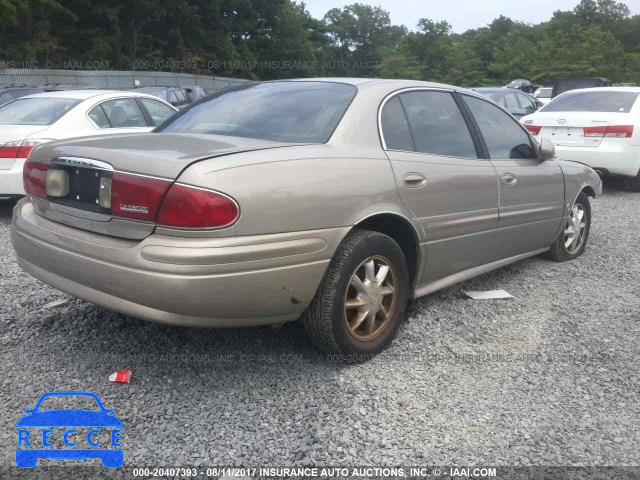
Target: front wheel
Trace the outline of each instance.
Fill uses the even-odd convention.
[[[548,255],[549,259],[559,262],[569,261],[579,257],[584,253],[590,231],[591,219],[591,208],[589,198],[583,191],[578,196],[573,206],[568,219],[565,223],[563,231],[552,245]]]
[[[304,327],[313,342],[326,353],[339,355],[338,359],[346,361],[357,361],[376,354],[388,346],[394,337],[403,318],[409,294],[409,275],[404,254],[396,242],[386,235],[374,231],[354,230],[345,239],[336,252],[315,297],[302,317]]]

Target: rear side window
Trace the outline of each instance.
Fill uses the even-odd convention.
[[[94,123],[100,128],[110,128],[111,126],[107,117],[104,111],[100,105],[98,105],[89,112],[89,116]]]
[[[416,152],[463,158],[477,158],[476,149],[466,123],[452,95],[447,92],[424,91],[401,94],[400,99],[407,115],[415,147]]]
[[[528,111],[532,112],[536,110],[536,106],[533,100],[529,97],[523,94],[518,93],[517,95],[521,108]]]
[[[634,92],[614,91],[583,91],[581,92],[567,92],[555,98],[540,111],[547,112],[605,112],[628,113],[633,106],[639,94]]]
[[[414,146],[411,136],[408,122],[402,106],[397,96],[387,102],[383,109],[381,117],[381,122],[384,139],[387,149],[405,151],[414,151]]]
[[[508,109],[520,109],[520,107],[516,96],[515,93],[507,93],[503,98],[502,104]]]
[[[7,125],[51,125],[59,119],[81,101],[75,99],[55,98],[20,98],[0,107],[0,124]]]
[[[515,119],[495,105],[483,100],[464,95],[464,99],[472,113],[479,127],[486,144],[491,159],[526,159],[533,158],[535,154],[528,135]]]
[[[122,99],[107,101],[100,105],[104,111],[112,128],[123,128],[144,127],[148,126],[143,114],[135,99],[128,98],[126,99]]]

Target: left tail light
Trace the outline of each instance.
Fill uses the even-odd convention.
[[[51,141],[51,139],[30,139],[32,140],[13,141],[0,145],[0,158],[26,159],[29,155],[34,147],[45,142]]]

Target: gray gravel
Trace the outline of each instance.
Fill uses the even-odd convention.
[[[640,272],[638,207],[640,196],[613,185],[594,204],[594,221],[588,250],[580,260],[559,265],[537,257],[437,293],[414,303],[392,348],[364,365],[344,366],[326,361],[311,345],[298,325],[290,324],[281,329],[191,330],[161,326],[129,318],[69,297],[29,277],[17,267],[9,239],[10,205],[0,203],[0,414],[5,428],[0,429],[1,465],[12,465],[16,441],[15,422],[45,391],[66,389],[95,391],[124,423],[123,441],[126,465],[414,465],[418,464],[551,465],[638,465],[640,429],[639,368],[640,332],[638,291]],[[463,290],[506,289],[515,299],[473,302],[462,294]],[[108,383],[109,373],[128,367],[134,372],[130,385]],[[69,303],[51,310],[42,310],[44,303],[68,297]]]

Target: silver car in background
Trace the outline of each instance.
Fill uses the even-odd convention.
[[[237,327],[301,320],[313,341],[323,350],[353,359],[377,353],[391,342],[403,318],[407,301],[517,261],[542,253],[557,261],[576,259],[585,251],[591,220],[590,198],[602,192],[601,180],[591,168],[577,163],[556,161],[550,142],[536,143],[519,123],[499,106],[475,93],[446,85],[413,81],[353,79],[314,79],[250,84],[222,91],[184,110],[150,134],[51,142],[34,148],[24,169],[29,196],[16,205],[10,233],[20,266],[36,278],[80,298],[137,317],[182,326]]]

